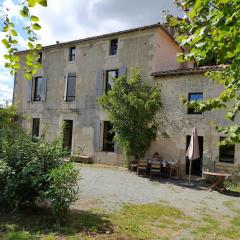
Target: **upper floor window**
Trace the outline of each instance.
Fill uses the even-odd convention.
[[[40,118],[33,118],[32,121],[32,137],[39,137],[40,123]]]
[[[70,47],[69,50],[69,61],[75,61],[76,57],[76,47]]]
[[[33,90],[34,88],[33,95],[33,101],[41,101],[41,97],[42,87],[43,78],[41,77],[36,77],[34,78],[33,79]]]
[[[103,138],[103,151],[112,152],[114,152],[114,143],[113,139],[115,135],[115,133],[113,131],[113,125],[108,121],[104,121]]]
[[[66,99],[64,100],[69,101],[74,101],[75,99],[75,95],[76,79],[76,73],[68,73],[68,76],[66,80],[66,90],[65,88],[66,95]]]
[[[109,55],[117,55],[118,45],[118,39],[112,39],[110,42],[110,51]]]
[[[41,65],[42,61],[42,52],[39,52],[38,54],[39,56],[38,61]]]
[[[225,145],[220,145],[219,152],[219,161],[222,162],[230,163],[234,163],[235,147],[235,145],[233,144],[229,144]],[[220,141],[225,141],[223,140],[227,137],[220,137]]]
[[[188,100],[191,101],[202,101],[203,99],[203,93],[201,92],[197,92],[199,93],[189,93],[188,96]],[[188,114],[202,114],[202,111],[195,111],[195,109],[193,108],[188,108]]]
[[[110,89],[111,91],[111,89],[113,85],[113,79],[118,77],[119,73],[119,71],[117,70],[110,70],[106,71],[106,81],[105,92],[108,92]]]

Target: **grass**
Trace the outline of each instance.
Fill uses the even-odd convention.
[[[9,214],[6,210],[0,210],[0,239],[13,240],[75,240],[79,239],[84,240],[89,240],[93,239],[98,240],[152,240],[156,239],[165,240],[176,239],[207,239],[211,240],[216,239],[240,239],[240,209],[236,207],[235,203],[228,201],[224,205],[236,214],[232,217],[225,216],[217,219],[207,213],[207,211],[202,211],[200,217],[194,219],[186,215],[178,209],[168,206],[164,203],[140,205],[125,205],[121,211],[110,214],[105,214],[99,210],[81,211],[72,210],[61,224],[56,224],[53,217],[47,209],[28,208],[17,212],[15,211]]]
[[[240,193],[240,184],[238,183],[234,183],[230,181],[224,181],[224,187],[229,191],[237,193]]]

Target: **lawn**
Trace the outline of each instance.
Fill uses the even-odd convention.
[[[235,202],[232,201],[225,204],[229,209],[235,213],[232,217],[227,216],[216,219],[203,209],[202,215],[195,218],[186,215],[176,208],[169,206],[165,203],[137,205],[125,205],[120,211],[110,214],[106,214],[102,211],[94,209],[87,211],[83,211],[71,210],[70,214],[66,217],[62,223],[56,223],[48,210],[39,208],[29,208],[18,211],[8,212],[2,208],[0,212],[1,216],[0,221],[0,239],[13,240],[32,240],[36,239],[49,240],[74,240],[78,239],[87,240],[93,239],[100,240],[113,240],[117,239],[122,240],[139,239],[161,239],[165,240],[178,238],[183,240],[192,239],[240,239],[240,209],[235,207]]]

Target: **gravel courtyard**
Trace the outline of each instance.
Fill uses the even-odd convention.
[[[211,192],[206,191],[206,186],[197,186],[194,188],[187,188],[182,186],[181,183],[176,180],[168,181],[169,180],[151,181],[146,178],[136,176],[136,174],[131,173],[124,169],[92,165],[86,165],[76,164],[80,171],[81,178],[79,182],[80,192],[80,199],[74,204],[73,208],[87,209],[92,208],[100,208],[109,213],[120,210],[124,204],[138,204],[157,203],[162,202],[177,208],[187,214],[187,215],[194,216],[205,211],[209,212],[214,216],[218,217],[223,216],[230,216],[234,213],[227,208],[227,203],[235,201],[240,208],[240,198],[236,196],[230,196],[219,193],[215,191]]]

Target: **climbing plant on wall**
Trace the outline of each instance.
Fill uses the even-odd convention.
[[[157,129],[157,125],[154,120],[157,112],[161,108],[160,95],[160,90],[158,86],[145,83],[142,79],[139,67],[133,70],[129,79],[123,76],[114,79],[114,83],[112,89],[98,99],[100,104],[107,112],[110,120],[113,124],[113,130],[115,131],[115,135],[114,139],[118,145],[123,149],[127,156],[132,155],[137,159],[143,156],[150,145],[151,141],[156,138]]]

